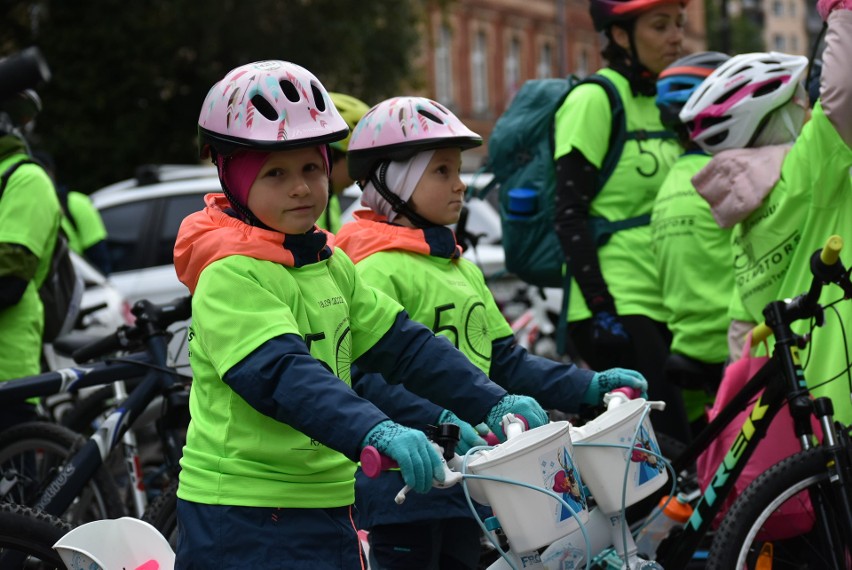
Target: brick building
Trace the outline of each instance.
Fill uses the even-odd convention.
[[[429,15],[426,47],[423,56],[427,95],[447,105],[469,126],[487,140],[495,120],[506,107],[517,88],[527,79],[565,75],[575,73],[581,76],[593,72],[604,64],[600,55],[605,38],[594,30],[588,9],[588,0],[456,0],[444,11],[434,7]],[[687,8],[686,48],[688,52],[705,49],[705,24],[703,1],[693,0]],[[467,152],[465,169],[476,169],[485,155],[484,148]]]

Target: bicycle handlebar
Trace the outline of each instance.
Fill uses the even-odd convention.
[[[76,350],[71,354],[76,363],[83,363],[130,347],[135,343],[153,334],[162,333],[173,323],[189,319],[191,315],[191,296],[184,296],[163,304],[155,304],[145,300],[141,300],[135,303],[131,311],[136,318],[136,323],[132,326],[120,326],[116,331],[98,339]]]
[[[798,296],[788,304],[791,321],[809,317],[808,310],[818,302],[822,286],[829,283],[835,283],[842,288],[846,297],[852,297],[852,287],[845,269],[840,259],[840,253],[843,247],[843,240],[841,236],[833,235],[827,239],[822,249],[815,251],[811,257],[810,269],[813,276],[812,284],[807,293]],[[751,347],[757,346],[774,334],[772,328],[765,323],[761,323],[751,330]]]
[[[362,472],[370,478],[376,478],[380,476],[382,472],[399,467],[396,461],[389,457],[384,455],[373,446],[367,446],[362,449],[360,456],[360,461]],[[503,428],[507,435],[507,439],[520,434],[529,429],[529,422],[525,417],[519,414],[508,414],[503,419]],[[496,440],[496,435],[493,439],[485,438],[487,443],[492,446],[498,444],[491,442]],[[438,454],[442,454],[441,450]],[[494,435],[489,433],[490,436]]]
[[[822,263],[827,266],[834,266],[838,261],[840,252],[843,246],[843,241],[841,237],[837,235],[831,235],[828,239],[819,256]]]

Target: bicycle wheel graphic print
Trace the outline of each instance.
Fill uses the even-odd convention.
[[[464,331],[465,339],[471,351],[477,356],[486,360],[490,360],[490,349],[491,341],[485,305],[481,302],[475,302],[468,308],[465,321]]]
[[[350,327],[347,326],[341,333],[337,340],[335,351],[335,356],[336,360],[335,365],[337,374],[346,384],[351,385],[351,340]]]

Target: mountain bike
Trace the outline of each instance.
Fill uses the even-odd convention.
[[[166,460],[176,471],[182,451],[182,416],[168,413],[168,408],[174,403],[178,406],[185,405],[187,386],[176,371],[166,365],[167,329],[170,324],[188,319],[191,311],[190,297],[185,297],[159,306],[146,301],[137,302],[132,310],[136,318],[134,326],[123,326],[113,333],[77,350],[74,355],[76,361],[84,362],[123,350],[131,350],[130,354],[35,376],[11,380],[0,384],[0,398],[21,399],[44,396],[61,391],[111,383],[123,379],[142,377],[142,381],[81,446],[57,468],[50,471],[50,478],[43,480],[32,479],[30,471],[4,471],[2,482],[7,501],[16,495],[11,493],[20,485],[36,486],[39,492],[26,494],[30,506],[49,515],[62,516],[81,494],[108,456],[122,441],[122,437],[138,420],[150,403],[161,396],[164,403],[162,438]],[[10,553],[3,552],[0,565],[8,563]]]

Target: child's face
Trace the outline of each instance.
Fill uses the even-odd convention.
[[[448,225],[457,223],[463,206],[466,186],[460,177],[461,165],[461,151],[458,147],[437,149],[415,188],[411,198],[415,211],[422,216],[433,223],[440,225]]]
[[[280,232],[290,234],[300,234],[309,231],[326,207],[328,199],[328,179],[322,157],[317,147],[273,152],[264,164],[249,191],[247,206],[264,224]]]

